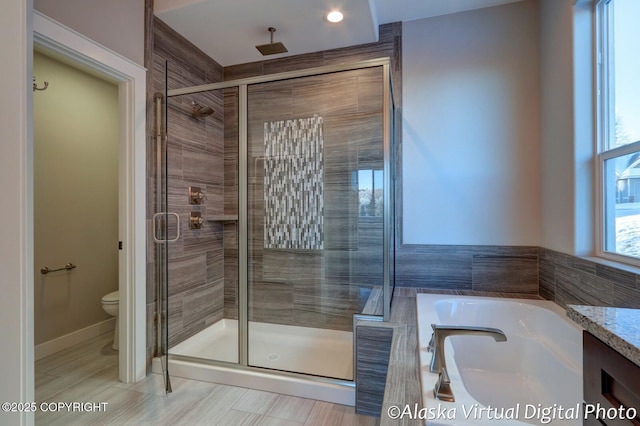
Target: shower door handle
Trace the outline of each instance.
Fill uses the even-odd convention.
[[[159,212],[154,214],[152,219],[153,225],[153,238],[156,243],[174,242],[178,241],[180,237],[180,217],[177,213],[171,212]],[[177,229],[176,233],[176,237],[172,239],[167,238],[165,239],[161,239],[157,238],[157,221],[158,223],[157,217],[167,216],[169,215],[175,216],[177,221],[176,228]],[[167,232],[168,234],[168,229]]]

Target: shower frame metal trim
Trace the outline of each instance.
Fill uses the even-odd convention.
[[[172,89],[167,91],[167,97],[177,96],[221,89],[264,83],[311,76],[361,69],[379,67],[390,66],[390,58],[381,58],[361,61],[343,64],[328,65],[300,70],[277,73],[220,82],[202,85],[193,86],[177,89]],[[387,68],[387,75],[382,77],[387,81],[391,81],[390,80]]]
[[[256,371],[264,371],[263,368],[250,366],[248,362],[248,271],[247,267],[248,255],[247,227],[248,223],[247,203],[248,185],[247,173],[248,139],[248,86],[250,85],[370,68],[381,67],[383,75],[383,143],[384,181],[387,189],[384,193],[383,246],[383,297],[384,303],[382,320],[388,322],[390,318],[391,291],[390,287],[389,258],[393,222],[390,217],[392,196],[391,157],[392,128],[390,112],[393,86],[390,71],[390,58],[385,57],[375,59],[317,67],[194,86],[177,89],[167,90],[167,98],[184,95],[237,87],[239,99],[238,108],[238,125],[239,129],[238,140],[238,253],[239,271],[238,280],[238,339],[239,357],[238,364],[223,363],[212,360],[206,360],[205,364],[222,365],[233,368]],[[302,376],[311,381],[332,383],[353,386],[354,382],[295,373],[278,370],[278,375]],[[171,359],[190,361],[203,363],[204,359],[168,354]]]
[[[391,108],[391,85],[390,62],[388,61],[382,65],[383,73],[383,179],[384,183],[383,200],[383,301],[383,317],[385,322],[390,320],[391,295],[390,282],[390,244],[394,243],[391,238],[392,232],[391,203],[393,190],[392,186],[391,171],[391,151],[392,131],[390,110]]]

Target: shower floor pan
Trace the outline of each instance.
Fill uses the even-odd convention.
[[[254,322],[249,322],[249,366],[270,369],[262,371],[237,369],[230,367],[170,359],[169,364],[170,375],[252,388],[349,405],[355,405],[355,391],[352,383],[347,386],[329,381],[311,380],[289,375],[284,375],[275,370],[348,380],[353,379],[353,338],[351,332]],[[168,354],[235,363],[238,363],[238,331],[237,320],[223,319],[170,349]]]

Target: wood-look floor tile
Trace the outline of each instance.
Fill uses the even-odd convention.
[[[304,424],[302,423],[291,420],[286,420],[273,417],[265,416],[261,416],[259,420],[254,424],[257,426],[301,426]]]
[[[242,396],[231,408],[241,411],[263,415],[267,413],[270,410],[277,400],[279,395],[274,393],[267,392],[250,389],[247,389]]]
[[[313,400],[307,399],[284,395],[280,395],[270,409],[266,412],[266,416],[286,420],[292,420],[298,422],[304,422],[309,415],[313,407],[315,401]]]
[[[231,409],[220,415],[216,415],[212,417],[203,417],[190,424],[199,425],[209,425],[213,424],[213,419],[215,419],[215,424],[221,426],[249,426],[257,424],[262,416],[258,414],[245,412]]]
[[[81,363],[79,360],[77,368],[70,367],[65,371],[57,369],[55,375],[59,379],[51,381],[36,388],[36,401],[42,401],[49,400],[54,396],[68,389],[78,385],[84,380],[89,380],[100,375],[106,370],[111,370],[116,363],[114,364],[113,360],[94,356],[90,363],[84,356]]]
[[[374,426],[378,425],[378,419],[374,417],[356,414],[355,411],[348,409],[343,412],[342,426]]]
[[[222,385],[217,385],[206,396],[183,417],[183,421],[195,423],[201,422],[207,419],[218,421],[218,419],[226,419],[220,424],[226,424],[227,420],[231,425],[233,420],[243,419],[255,421],[261,414],[251,413],[245,410],[237,410],[232,407],[242,398],[247,389],[237,387]],[[194,381],[186,380],[185,388],[191,385]],[[237,413],[245,413],[243,417]],[[246,424],[244,423],[234,423],[237,424]],[[181,393],[181,390],[176,391]]]
[[[84,344],[75,346],[56,353],[41,359],[35,362],[35,369],[40,373],[55,374],[55,370],[61,368],[63,369],[68,367],[70,363],[74,362],[85,355],[92,354],[100,354],[103,347],[108,343],[113,340],[113,336],[110,332],[105,334],[98,336],[87,341]]]
[[[48,371],[55,370],[59,375],[48,374],[35,369],[37,402],[108,402],[105,412],[36,412],[37,425],[219,425],[362,425],[376,424],[375,419],[355,414],[354,407],[340,405],[255,390],[172,377],[173,394],[165,395],[162,375],[151,374],[138,383],[126,384],[118,381],[117,356],[106,354],[103,350],[105,345],[109,344],[111,336],[107,335],[76,346],[62,354],[49,357],[38,363],[38,367]],[[94,359],[88,358],[92,352]]]
[[[335,425],[338,425],[342,423],[342,419],[344,415],[344,406],[342,406],[321,401],[316,401],[305,423],[305,426]]]

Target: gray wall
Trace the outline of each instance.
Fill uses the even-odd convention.
[[[145,0],[34,0],[34,9],[84,35],[140,65],[144,65],[145,13]]]
[[[538,293],[538,261],[537,246],[542,225],[540,221],[539,62],[539,26],[537,1],[525,1],[512,4],[413,21],[403,24],[403,107],[401,159],[401,174],[398,178],[398,238],[396,246],[396,284],[400,286],[458,290],[474,290],[522,293]]]
[[[540,161],[538,1],[529,0],[510,4],[407,22],[403,26],[403,135],[402,168],[403,216],[400,223],[404,244],[518,245],[533,246],[540,244]]]

